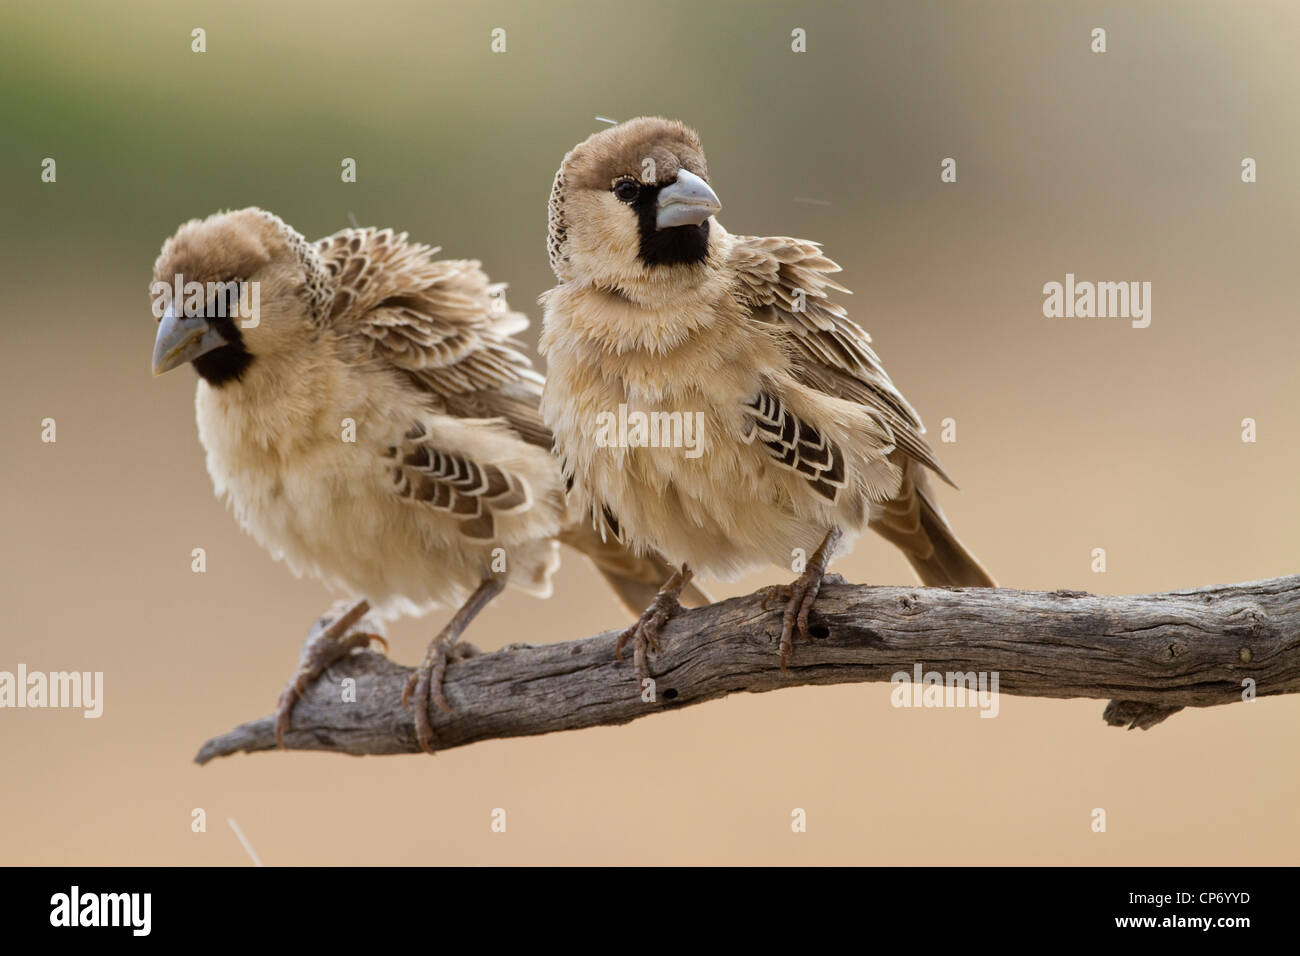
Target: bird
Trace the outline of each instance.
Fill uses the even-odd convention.
[[[280,696],[275,731],[282,747],[297,697],[327,666],[379,635],[353,626],[447,606],[457,609],[407,680],[402,703],[413,708],[418,745],[429,754],[437,749],[428,705],[452,711],[441,686],[449,664],[476,651],[458,639],[477,614],[508,585],[540,597],[550,595],[561,541],[585,553],[635,614],[654,596],[668,569],[662,558],[634,555],[571,515],[550,434],[537,413],[542,381],[517,336],[529,319],[508,307],[504,283],[492,283],[477,260],[437,259],[438,250],[390,229],[348,228],[312,243],[275,214],[252,206],[185,222],[161,247],[150,286],[157,326],[153,356],[155,376],[189,362],[197,373],[196,420],[215,494],[227,500],[242,528],[298,575],[309,575],[346,596],[332,622],[304,646],[297,672]]]
[[[899,548],[925,585],[995,587],[995,580],[954,534],[939,505],[929,475],[953,484],[924,438],[922,420],[886,373],[867,333],[834,297],[849,291],[831,277],[841,269],[815,242],[795,238],[730,235],[715,216],[721,210],[698,133],[678,120],[642,116],[601,130],[568,151],[554,179],[548,213],[548,256],[557,284],[542,295],[543,325],[539,348],[548,362],[541,415],[553,434],[571,498],[594,529],[642,554],[663,554],[676,569],[635,624],[621,634],[617,646],[658,647],[659,630],[680,606],[678,596],[697,572],[723,579],[772,563],[799,573],[793,582],[767,590],[763,608],[783,600],[779,646],[782,673],[788,673],[795,632],[810,641],[810,615],[833,555],[869,528]],[[627,420],[696,420],[698,448],[688,453],[644,427],[615,442],[598,425],[615,411]]]

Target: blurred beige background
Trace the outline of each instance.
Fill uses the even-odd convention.
[[[1003,698],[995,721],[968,710],[892,710],[887,684],[805,688],[716,702],[614,728],[479,744],[428,759],[279,754],[190,763],[203,739],[270,710],[327,592],[272,562],[213,497],[193,424],[193,372],[152,380],[148,278],[159,245],[183,220],[233,206],[264,205],[313,238],[356,222],[400,228],[454,256],[478,257],[536,322],[536,296],[551,285],[544,249],[547,190],[564,151],[610,118],[660,112],[700,130],[730,231],[816,238],[844,266],[852,310],[937,439],[942,418],[957,419],[958,441],[937,448],[963,489],[942,499],[958,531],[1005,585],[1126,593],[1255,579],[1300,571],[1300,385],[1297,381],[1297,10],[1293,4],[719,3],[661,0],[655,4],[207,3],[6,3],[0,14],[0,231],[1,668],[104,670],[105,713],[0,710],[0,863],[248,864],[224,818],[233,816],[267,864],[684,863],[1295,864],[1300,846],[1296,697],[1180,714],[1147,734],[1104,727],[1101,702]],[[583,636],[623,622],[623,611],[589,568],[570,559],[549,603],[509,593],[471,631],[480,647]],[[1119,319],[1044,319],[1041,286],[1070,272],[1082,279],[1151,281],[1154,321],[1142,331]],[[853,581],[911,582],[903,559],[867,537],[837,568]],[[414,664],[442,617],[394,626],[393,656]],[[735,595],[788,577],[775,569],[711,589]],[[939,183],[942,158],[958,159],[958,183]],[[493,807],[508,809],[508,833],[489,832]],[[342,157],[358,160],[358,183],[340,183]],[[1109,53],[1088,52],[1095,26],[1107,29]],[[507,53],[489,53],[491,28],[507,29]],[[1092,548],[1107,548],[1109,572],[1090,573]],[[1259,183],[1239,181],[1244,156],[1258,160]],[[791,808],[808,811],[808,833],[790,833]],[[57,184],[39,182],[42,158],[57,159]],[[1108,833],[1090,832],[1092,808],[1108,810]],[[57,419],[57,444],[40,443],[40,421]],[[1240,442],[1242,418],[1257,419],[1259,442]],[[192,548],[207,549],[208,573],[190,572]],[[190,52],[192,28],[207,30],[207,53]],[[793,28],[807,30],[807,53],[790,52]],[[208,832],[190,832],[194,807],[206,809]]]

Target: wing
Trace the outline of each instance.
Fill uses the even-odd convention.
[[[743,436],[748,443],[758,438],[779,463],[803,475],[818,494],[833,502],[846,483],[843,452],[838,445],[823,435],[811,425],[795,416],[776,395],[768,391],[761,391],[746,407],[750,408],[749,431]]]
[[[391,230],[347,229],[315,244],[335,287],[328,323],[336,330],[362,343],[369,354],[403,373],[453,415],[477,418],[503,418],[525,441],[549,449],[553,439],[536,411],[543,379],[533,368],[529,357],[512,336],[528,327],[528,318],[508,308],[502,283],[492,284],[476,260],[436,260],[438,249],[407,241],[406,233],[396,234]]]
[[[792,372],[802,384],[831,396],[866,407],[898,448],[952,484],[923,437],[924,428],[918,415],[894,385],[870,345],[870,336],[847,315],[843,307],[829,299],[830,291],[849,292],[828,276],[841,268],[823,254],[817,244],[799,239],[737,236],[729,264],[737,277],[732,295],[751,310],[753,319],[769,328],[784,343],[792,358]],[[792,447],[803,462],[804,422],[792,424],[761,416],[755,416],[765,441],[772,437],[768,427],[781,426],[781,445],[773,454],[789,456]],[[756,401],[761,405],[776,404],[772,411],[789,417],[775,397],[761,394]],[[820,468],[819,435],[810,431],[807,443]]]
[[[491,541],[496,535],[496,519],[499,515],[527,511],[533,505],[533,494],[527,480],[497,465],[477,461],[463,454],[452,454],[438,449],[432,442],[425,426],[417,421],[404,435],[400,445],[389,448],[386,456],[391,462],[395,492],[400,496],[443,512],[457,521],[460,533],[471,540]]]

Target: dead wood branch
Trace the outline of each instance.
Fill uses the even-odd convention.
[[[997,673],[1000,693],[1031,697],[1112,699],[1103,715],[1110,725],[1148,728],[1182,709],[1241,702],[1247,678],[1258,697],[1300,692],[1300,579],[1299,575],[1257,582],[1137,596],[1096,596],[1080,592],[852,586],[829,577],[812,614],[817,640],[796,643],[788,674],[781,674],[777,655],[780,609],[764,612],[756,594],[681,613],[666,626],[662,651],[650,657],[655,700],[646,701],[631,661],[617,662],[613,650],[617,631],[554,645],[519,645],[452,664],[444,687],[455,714],[432,713],[440,747],[451,748],[484,740],[619,724],[662,711],[694,705],[737,692],[761,692],[799,685],[885,681],[920,664],[924,671]],[[334,665],[297,703],[287,748],[356,754],[417,753],[412,714],[399,701],[409,670],[374,651],[361,651]],[[268,715],[204,743],[196,759],[200,764],[227,754],[275,749],[274,718]],[[344,701],[343,680],[355,679],[355,701]],[[375,622],[362,619],[358,626],[375,631]]]

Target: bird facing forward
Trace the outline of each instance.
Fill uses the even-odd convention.
[[[644,554],[655,549],[681,566],[621,641],[653,642],[694,571],[728,578],[765,562],[799,568],[799,556],[810,556],[796,581],[773,592],[785,600],[779,655],[785,669],[796,629],[807,640],[809,614],[837,542],[869,527],[899,547],[925,584],[995,587],[993,580],[949,528],[927,481],[926,469],[948,479],[925,440],[920,418],[887,376],[865,333],[829,295],[848,291],[829,277],[840,269],[812,241],[730,235],[713,216],[720,210],[697,133],[679,122],[641,117],[595,134],[568,153],[556,176],[550,200],[548,250],[558,285],[543,295],[544,325],[540,346],[549,366],[541,406],[577,504],[599,530]],[[651,434],[614,442],[598,423],[613,412],[671,423],[676,415],[698,421],[698,447],[691,455]]]
[[[154,267],[155,316],[159,318],[153,361],[155,375],[189,362],[197,370],[196,420],[216,493],[228,499],[242,527],[277,558],[347,594],[356,601],[304,650],[299,672],[282,693],[276,727],[282,745],[296,697],[331,663],[372,637],[352,630],[372,605],[381,618],[449,605],[459,608],[407,683],[402,701],[414,704],[417,737],[424,750],[434,752],[429,702],[450,711],[441,682],[458,637],[478,612],[508,584],[539,596],[549,595],[560,539],[585,551],[635,613],[652,597],[669,568],[661,559],[635,557],[570,519],[550,434],[537,413],[542,380],[513,336],[528,325],[474,261],[435,259],[436,250],[388,230],[348,229],[311,244],[274,214],[251,208],[187,222],[165,243]]]

